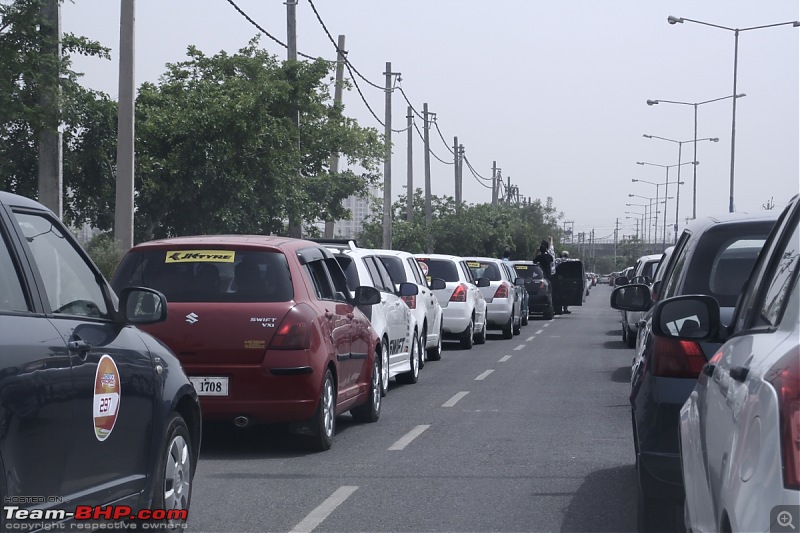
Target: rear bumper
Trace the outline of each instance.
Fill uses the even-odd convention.
[[[464,332],[468,326],[472,316],[472,310],[466,304],[458,302],[450,302],[446,308],[443,308],[442,327],[443,333],[448,336],[458,335]]]
[[[639,467],[641,471],[640,483],[643,493],[652,497],[668,499],[680,499],[684,497],[684,492],[681,468],[680,454],[652,453],[643,452],[639,454]]]
[[[512,316],[513,310],[513,301],[509,299],[503,299],[495,298],[492,302],[487,304],[487,328],[494,329],[501,329],[506,326]]]

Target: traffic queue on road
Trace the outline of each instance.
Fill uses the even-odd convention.
[[[800,196],[795,196],[782,212],[768,210],[758,214],[732,214],[695,220],[661,256],[643,256],[629,275],[616,278],[610,306],[622,312],[622,337],[635,351],[631,365],[630,397],[632,430],[639,490],[638,513],[640,530],[654,530],[680,515],[687,531],[778,531],[796,518],[800,496],[800,287]]]

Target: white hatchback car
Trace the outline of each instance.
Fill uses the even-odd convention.
[[[413,384],[417,382],[420,368],[420,338],[416,319],[402,298],[418,295],[419,290],[416,283],[400,282],[397,288],[390,274],[374,250],[359,248],[351,241],[347,244],[336,244],[323,241],[318,241],[331,251],[345,274],[350,291],[361,285],[372,286],[381,291],[381,302],[368,308],[361,309],[368,318],[381,339],[381,391],[384,396],[388,390],[390,378],[395,377],[399,383]]]
[[[442,324],[443,310],[433,290],[446,289],[446,282],[438,278],[434,278],[428,283],[416,258],[408,252],[396,250],[376,250],[376,254],[380,257],[399,289],[399,282],[417,283],[420,292],[416,295],[402,297],[411,310],[417,321],[422,347],[420,363],[423,367],[426,359],[439,360],[442,352]]]
[[[422,270],[428,280],[439,278],[445,281],[447,287],[434,292],[443,310],[443,325],[442,332],[445,339],[451,338],[460,340],[462,347],[470,350],[474,343],[483,344],[486,340],[486,316],[487,304],[480,288],[490,286],[488,278],[474,278],[464,259],[456,256],[440,254],[415,254]]]
[[[509,339],[521,333],[522,317],[522,303],[521,292],[518,287],[524,287],[525,279],[517,276],[515,270],[512,279],[510,269],[506,268],[501,259],[482,257],[465,257],[466,263],[475,278],[486,277],[491,285],[480,289],[487,303],[487,329],[501,329],[504,338]]]

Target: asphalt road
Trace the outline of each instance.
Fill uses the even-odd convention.
[[[427,363],[416,385],[393,385],[383,403],[381,419],[375,424],[354,424],[348,415],[339,417],[332,450],[309,454],[295,438],[265,427],[241,431],[219,426],[206,429],[194,487],[189,523],[190,531],[431,532],[435,531],[484,532],[560,531],[565,532],[636,531],[636,482],[628,394],[632,350],[624,346],[620,336],[619,313],[608,306],[610,286],[594,286],[583,305],[551,321],[531,320],[520,335],[506,341],[490,331],[488,342],[469,351],[447,343],[441,361]]]

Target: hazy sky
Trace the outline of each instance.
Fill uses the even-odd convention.
[[[634,233],[635,224],[624,211],[643,212],[641,207],[626,207],[625,203],[648,203],[627,194],[655,197],[656,186],[631,182],[632,178],[664,183],[665,168],[636,165],[637,161],[671,166],[678,162],[678,144],[642,137],[647,134],[683,141],[694,139],[693,106],[671,104],[645,105],[648,99],[700,102],[733,94],[734,32],[691,23],[668,25],[668,14],[738,29],[800,19],[797,0],[640,1],[598,0],[314,0],[320,15],[333,36],[345,34],[349,61],[372,82],[383,86],[385,63],[391,61],[393,71],[402,73],[402,86],[418,112],[427,101],[449,146],[457,135],[474,170],[487,179],[494,160],[524,197],[551,198],[578,232],[595,230],[597,239],[611,235],[618,217],[622,234]],[[799,190],[799,29],[789,25],[740,33],[737,92],[748,95],[736,104],[735,201],[736,211],[757,211],[772,198],[779,209]],[[157,81],[167,63],[185,59],[187,45],[195,45],[207,54],[237,51],[259,32],[225,0],[138,0],[136,4],[136,82]],[[729,211],[732,99],[698,106],[698,138],[719,137],[719,143],[698,142],[697,216]],[[63,5],[62,30],[95,39],[112,48],[112,61],[76,58],[75,69],[85,73],[84,84],[116,97],[118,84],[119,0],[74,0]],[[335,51],[306,0],[300,0],[297,9],[298,51],[335,60]],[[283,0],[233,0],[261,26],[286,42],[286,7]],[[394,134],[393,197],[403,193],[406,180],[406,133]],[[432,159],[432,193],[454,195],[453,167]],[[489,202],[492,192],[464,166],[463,199],[470,203]],[[346,114],[383,132],[354,89],[344,95]],[[692,166],[681,168],[680,223],[692,214]],[[358,80],[370,105],[383,121],[385,93]],[[414,133],[414,188],[424,188],[422,143]],[[393,99],[393,127],[405,128],[407,103],[396,90]],[[433,128],[430,147],[437,156],[452,161],[450,152]],[[283,59],[286,50],[264,36],[260,45]],[[683,144],[682,161],[692,161],[692,142]],[[676,206],[673,199],[667,207],[668,220],[674,223]],[[675,182],[678,169],[672,168],[668,177]]]

